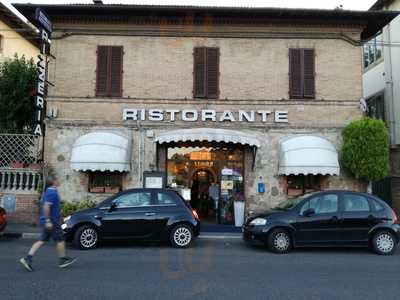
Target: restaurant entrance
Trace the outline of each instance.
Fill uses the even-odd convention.
[[[186,195],[192,206],[198,213],[203,223],[234,224],[234,201],[244,201],[244,152],[242,147],[237,145],[220,143],[216,144],[204,143],[185,143],[168,147],[167,154],[167,166],[168,178],[167,183],[168,187],[178,190],[182,195]]]

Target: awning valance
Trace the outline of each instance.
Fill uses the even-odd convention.
[[[315,136],[300,136],[296,137],[292,137],[281,141],[280,146],[279,175],[292,175],[305,174],[303,175],[311,174],[315,175],[319,174],[324,175],[339,175],[340,169],[338,159],[338,154],[334,146],[328,141],[322,138]]]
[[[178,142],[193,142],[197,141],[201,142],[205,141],[210,142],[221,142],[238,144],[247,145],[253,147],[260,147],[260,143],[257,138],[253,134],[237,131],[223,129],[205,128],[197,128],[193,129],[186,129],[170,131],[165,132],[161,133],[157,136],[156,141],[161,144],[165,143]]]
[[[80,137],[76,140],[73,146],[70,163],[73,170],[80,171],[117,171],[122,172],[130,170],[130,148],[128,139],[117,134],[106,132],[93,132],[88,134],[87,134]]]

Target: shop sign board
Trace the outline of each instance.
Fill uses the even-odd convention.
[[[275,123],[288,123],[288,111],[254,110],[249,111],[241,110],[236,111],[226,110],[220,112],[212,109],[205,109],[201,110],[191,109],[162,109],[124,108],[122,118],[125,121],[133,120],[131,121],[154,121],[158,122],[167,121],[173,122],[179,120],[186,122],[246,122],[253,123],[259,121],[263,123],[269,122],[271,121]]]
[[[44,135],[44,127],[43,123],[46,106],[47,87],[48,63],[47,56],[50,52],[50,37],[52,30],[52,24],[44,12],[39,8],[36,11],[36,22],[39,28],[40,34],[40,53],[38,56],[37,68],[38,72],[38,77],[36,89],[35,104],[35,114],[34,118],[35,122],[33,134],[40,136]]]

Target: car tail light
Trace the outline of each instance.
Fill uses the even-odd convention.
[[[193,209],[192,212],[193,216],[198,220],[199,220],[199,217],[197,212],[195,212],[197,211]]]
[[[392,209],[393,219],[393,223],[396,224],[400,224],[400,221],[395,211],[393,210]]]

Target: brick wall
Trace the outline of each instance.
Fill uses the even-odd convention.
[[[8,212],[7,214],[9,222],[19,223],[32,224],[38,224],[39,209],[38,202],[39,198],[39,194],[16,194],[16,212],[12,213]],[[5,194],[0,194],[0,198]]]

